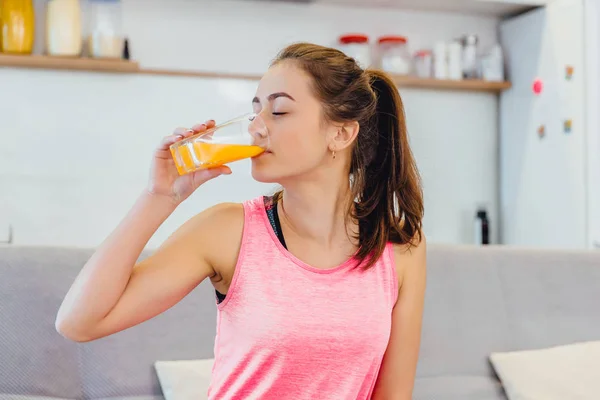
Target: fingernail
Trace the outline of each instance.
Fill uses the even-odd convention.
[[[179,134],[178,135],[177,133],[176,138],[181,139],[183,139],[183,135]]]
[[[202,128],[207,128],[207,125],[206,124],[202,124],[201,127]]]
[[[186,131],[186,132],[191,133],[195,132],[194,131],[193,129],[189,129],[187,130]]]

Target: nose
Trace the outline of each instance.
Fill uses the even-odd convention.
[[[248,128],[250,133],[254,139],[254,144],[262,147],[268,150],[269,140],[269,132],[265,122],[263,118],[260,114],[251,114],[249,117],[250,123]]]
[[[249,128],[251,135],[256,135],[262,137],[268,137],[268,130],[266,124],[264,120],[260,114],[251,114],[249,117],[250,123]]]

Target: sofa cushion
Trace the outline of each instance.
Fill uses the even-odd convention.
[[[136,396],[114,397],[109,397],[94,399],[95,400],[165,400],[163,396],[157,395],[144,395],[142,396]]]
[[[193,399],[198,400],[207,399],[209,390],[214,363],[214,359],[205,359],[202,360],[156,361],[155,366],[161,385],[164,396],[166,400],[178,400]]]
[[[600,315],[597,308],[600,300],[600,253],[577,251],[534,250],[497,246],[484,247],[433,245],[428,247],[428,280],[418,377],[445,376],[495,376],[488,357],[491,353],[549,347],[568,343],[598,340],[600,336]]]
[[[52,397],[23,395],[7,394],[0,394],[0,400],[76,400],[74,399],[69,399]]]
[[[10,399],[16,399],[18,395],[29,395],[34,394],[57,398],[78,399],[82,397],[79,379],[77,345],[60,336],[55,330],[55,320],[58,309],[79,268],[84,264],[89,252],[81,250],[41,249],[22,249],[9,247],[0,250],[0,392],[10,394]],[[77,266],[73,268],[63,268],[64,265]]]
[[[95,341],[79,345],[80,360],[79,364],[84,396],[92,399],[141,395],[163,395],[154,366],[157,360],[199,358],[209,358],[213,356],[214,338],[216,331],[216,307],[211,282],[205,281],[177,305],[160,315],[135,327]]]
[[[542,399],[549,400],[576,399],[600,399],[600,341],[579,343],[542,349],[491,354],[490,359],[499,376],[510,400]]]
[[[417,378],[415,385],[413,397],[414,400],[507,400],[502,387],[498,380],[487,376],[439,376],[441,377]]]

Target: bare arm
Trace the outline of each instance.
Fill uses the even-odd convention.
[[[420,348],[421,332],[426,282],[426,243],[424,235],[423,240],[415,247],[408,250],[404,247],[397,246],[395,253],[396,262],[400,287],[398,300],[392,315],[392,328],[390,340],[385,354],[372,400],[411,400],[412,396]]]
[[[139,263],[135,263],[147,240],[161,223],[161,218],[168,214],[169,206],[156,199],[143,195],[122,223],[89,260],[76,279],[64,300],[57,315],[57,328],[64,336],[77,341],[89,341],[112,334],[143,322],[165,311],[177,303],[206,278],[215,274],[209,259],[222,243],[214,243],[217,237],[224,236],[215,233],[224,226],[242,231],[243,212],[238,212],[239,206],[224,204],[205,211],[189,221],[179,229],[153,254]],[[234,219],[239,221],[237,225],[228,221]]]
[[[88,341],[114,333],[153,317],[176,303],[204,279],[214,273],[208,258],[211,247],[200,245],[202,238],[194,232],[209,231],[211,224],[218,223],[220,213],[209,209],[184,225],[152,256],[136,266],[136,262],[150,238],[181,202],[204,182],[228,171],[225,167],[219,170],[206,170],[183,176],[178,175],[168,150],[170,144],[199,131],[206,130],[206,125],[196,127],[196,131],[176,131],[175,135],[166,137],[155,152],[149,189],[140,196],[131,210],[112,233],[99,247],[80,272],[67,294],[57,314],[56,328],[64,336],[77,341]]]

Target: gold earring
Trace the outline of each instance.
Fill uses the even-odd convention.
[[[335,150],[332,150],[332,156],[334,160],[336,158],[336,154]]]

